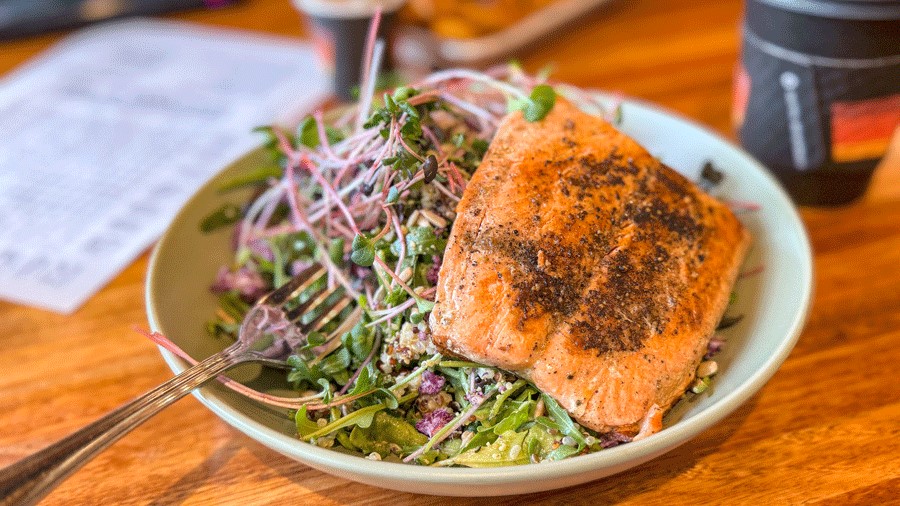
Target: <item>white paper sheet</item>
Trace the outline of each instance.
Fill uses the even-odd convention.
[[[73,311],[127,265],[160,235],[181,205],[208,177],[261,141],[250,129],[313,106],[325,97],[329,84],[310,47],[301,43],[163,21],[135,20],[90,29],[69,39],[0,82],[0,298],[67,313]]]

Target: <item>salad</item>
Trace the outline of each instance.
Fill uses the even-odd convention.
[[[219,310],[208,326],[209,333],[224,339],[236,339],[239,326],[253,302],[317,261],[328,270],[323,283],[340,286],[357,301],[329,325],[305,337],[288,358],[286,377],[299,396],[281,397],[260,393],[226,380],[230,386],[259,401],[292,410],[299,438],[315,445],[361,455],[366,458],[438,466],[490,467],[554,461],[627,443],[631,438],[618,432],[599,434],[577,424],[557,402],[524,380],[494,367],[443,356],[432,342],[428,316],[434,305],[437,277],[459,199],[489,146],[501,118],[513,110],[521,110],[528,121],[540,121],[552,108],[558,94],[617,123],[621,117],[618,106],[606,111],[596,96],[569,85],[549,85],[545,74],[529,75],[514,63],[479,72],[462,69],[440,71],[412,84],[375,96],[374,71],[367,72],[361,101],[353,107],[311,115],[290,131],[274,126],[260,128],[271,163],[226,184],[222,190],[254,187],[254,198],[244,206],[226,205],[200,223],[203,231],[234,227],[234,262],[222,267],[211,289],[219,295]],[[706,388],[714,368],[698,379],[693,389],[697,394]],[[376,43],[366,67],[375,69],[380,49]],[[290,327],[289,322],[274,322],[269,331],[281,332]],[[710,343],[711,354],[723,344],[716,337]]]

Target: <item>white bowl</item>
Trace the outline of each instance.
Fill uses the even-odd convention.
[[[297,439],[293,422],[286,412],[252,402],[215,382],[195,392],[197,398],[223,420],[273,450],[327,473],[376,486],[421,494],[465,496],[520,494],[566,487],[609,476],[648,461],[680,445],[730,414],[764,385],[788,355],[801,331],[810,303],[812,288],[811,250],[801,221],[785,192],[756,160],[709,130],[644,102],[628,101],[623,105],[623,129],[669,165],[694,179],[707,159],[727,175],[717,192],[731,200],[760,203],[761,210],[740,215],[755,239],[745,268],[764,266],[762,273],[738,281],[737,300],[731,312],[746,315],[740,323],[724,332],[728,344],[717,357],[719,371],[710,390],[678,405],[666,418],[664,430],[644,440],[557,462],[484,469],[424,467],[370,460],[310,445]],[[228,345],[205,334],[204,324],[214,312],[216,301],[208,289],[219,266],[230,262],[230,231],[206,235],[199,232],[200,219],[227,201],[241,203],[247,194],[220,194],[216,188],[235,173],[258,166],[264,159],[263,152],[255,151],[233,164],[202,188],[182,209],[156,247],[150,262],[146,288],[148,319],[153,330],[161,332],[196,358],[204,357]],[[233,376],[260,389],[278,388],[281,373],[252,366],[236,372]],[[162,356],[176,373],[186,369],[186,363],[163,349]]]

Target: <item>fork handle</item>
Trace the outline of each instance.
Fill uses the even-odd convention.
[[[122,406],[57,442],[0,471],[0,505],[34,505],[60,483],[99,453],[143,422],[206,382],[235,365],[248,361],[248,356],[237,343],[189,368],[152,390]]]

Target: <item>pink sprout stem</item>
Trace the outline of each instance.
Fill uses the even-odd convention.
[[[760,265],[742,272],[738,275],[739,279],[743,279],[749,277],[755,276],[760,274],[765,271],[765,267],[762,263]]]
[[[398,140],[401,145],[413,156],[421,162],[425,162],[425,158],[420,155],[408,145],[405,141],[402,136],[398,136]]]
[[[321,111],[316,111],[314,114],[314,119],[317,127],[317,131],[319,138],[320,146],[328,157],[337,160],[341,160],[332,150],[327,135],[324,123],[323,116]],[[282,150],[284,147],[282,143]]]
[[[365,51],[365,57],[362,71],[363,81],[360,88],[363,92],[359,107],[356,128],[359,131],[364,123],[370,107],[372,98],[372,92],[374,88],[375,74],[377,67],[380,63],[380,53],[379,49],[376,45],[377,34],[380,24],[382,16],[382,11],[380,6],[376,8],[372,21],[369,26],[369,31],[367,35]]]
[[[741,201],[730,200],[726,200],[725,203],[735,212],[755,212],[760,210],[763,208],[758,204],[753,202]]]
[[[236,392],[263,403],[278,407],[296,409],[308,403],[321,397],[321,394],[296,398],[270,395],[250,388],[225,376],[218,376],[216,379],[228,388]],[[152,332],[136,327],[133,329],[148,338],[154,343],[185,361],[192,366],[200,363],[162,334],[158,332]]]

